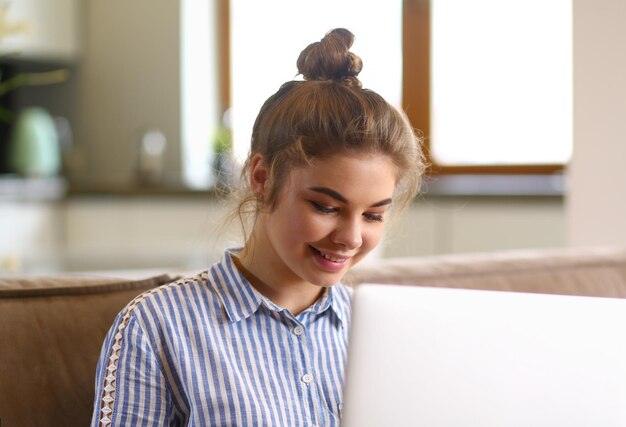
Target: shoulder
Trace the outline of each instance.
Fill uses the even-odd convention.
[[[138,295],[126,305],[119,315],[124,318],[135,318],[143,324],[147,322],[154,323],[164,318],[173,318],[180,314],[193,311],[193,306],[200,301],[207,301],[213,298],[212,292],[204,272],[193,277],[181,278],[146,291]]]
[[[154,327],[164,323],[185,323],[193,320],[204,321],[208,319],[220,320],[223,315],[223,299],[220,291],[229,285],[224,283],[228,278],[216,272],[223,268],[221,261],[214,264],[207,270],[191,276],[179,278],[173,281],[143,292],[130,301],[118,315],[123,319],[135,319],[145,327]]]

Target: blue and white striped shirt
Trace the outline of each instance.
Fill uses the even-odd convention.
[[[117,317],[104,342],[97,370],[94,412],[91,426],[335,426],[339,425],[350,318],[350,290],[342,285],[331,286],[314,305],[296,316],[276,305],[253,288],[234,265],[231,252],[227,251],[221,260],[204,273],[155,288],[136,297]]]

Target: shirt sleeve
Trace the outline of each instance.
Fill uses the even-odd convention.
[[[96,382],[93,413],[91,427],[129,426],[171,426],[177,424],[174,415],[171,395],[158,358],[151,346],[147,335],[132,313],[122,311],[109,331],[103,345],[96,373]]]

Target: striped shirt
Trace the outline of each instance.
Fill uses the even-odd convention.
[[[276,305],[253,288],[233,264],[233,252],[227,251],[220,261],[199,275],[155,288],[136,297],[117,317],[104,342],[97,369],[94,411],[91,426],[335,426],[339,425],[350,318],[350,290],[341,284],[328,288],[316,303],[296,316]]]

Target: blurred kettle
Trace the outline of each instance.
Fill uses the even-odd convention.
[[[9,144],[9,166],[11,171],[26,177],[49,177],[57,175],[61,169],[61,150],[58,132],[52,117],[45,109],[38,107],[30,107],[20,111],[11,134]]]

